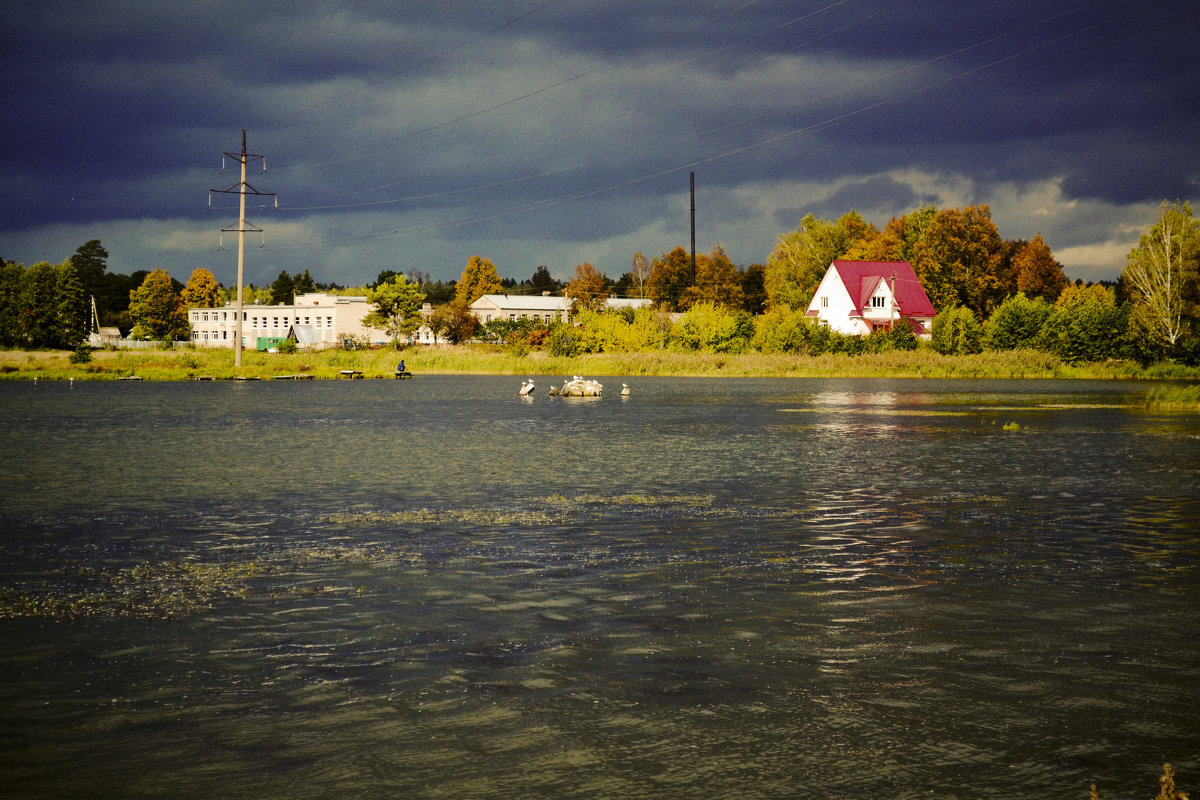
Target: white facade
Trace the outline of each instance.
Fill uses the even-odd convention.
[[[365,297],[328,295],[323,293],[309,293],[296,296],[293,305],[243,305],[242,345],[249,349],[255,349],[259,338],[285,338],[293,326],[311,328],[313,342],[307,346],[320,348],[341,346],[348,337],[367,337],[373,340],[382,340],[382,331],[363,325],[362,319],[373,309]],[[232,347],[236,336],[237,312],[233,303],[219,308],[192,308],[188,310],[188,319],[191,330],[191,342],[198,347]]]
[[[471,304],[471,311],[482,324],[497,320],[512,320],[529,319],[548,324],[557,321],[566,321],[570,315],[570,300],[561,296],[547,295],[485,294]],[[610,298],[605,301],[607,309],[650,307],[652,301],[648,299],[622,298]]]
[[[565,321],[569,312],[569,303],[564,297],[547,295],[485,294],[472,303],[470,309],[482,325],[495,320],[509,320],[530,319],[548,324],[557,321]]]
[[[936,313],[910,265],[905,262],[868,262],[834,261],[827,270],[812,299],[806,313],[834,331],[849,335],[869,335],[873,330],[888,329],[901,318],[909,322],[918,336],[927,336]]]
[[[887,283],[879,279],[860,313],[857,303],[851,297],[841,277],[834,268],[830,266],[818,288],[808,310],[809,314],[817,316],[820,321],[835,331],[849,335],[867,335],[873,328],[865,317],[872,316],[872,321],[887,322],[895,316],[895,305],[893,296]]]

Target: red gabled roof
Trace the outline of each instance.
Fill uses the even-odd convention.
[[[856,304],[856,313],[860,315],[881,280],[892,286],[894,277],[894,292],[900,316],[934,316],[936,312],[909,262],[874,262],[834,260],[832,264],[842,281],[849,295]]]

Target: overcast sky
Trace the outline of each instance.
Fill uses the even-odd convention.
[[[247,183],[276,197],[251,197],[247,221],[264,232],[247,234],[245,281],[263,286],[280,272],[309,270],[317,281],[359,285],[386,268],[457,279],[473,253],[492,259],[502,276],[526,280],[540,264],[566,279],[583,260],[618,279],[638,250],[652,257],[689,242],[689,173],[695,173],[698,252],[721,242],[739,266],[765,261],[779,235],[796,228],[806,212],[832,219],[853,208],[879,226],[922,205],[988,204],[1003,238],[1028,239],[1041,232],[1072,279],[1113,279],[1162,200],[1196,199],[1200,182],[1200,6],[1193,0],[514,0],[322,0],[318,3],[239,0],[6,0],[0,7],[4,46],[0,256],[13,261],[59,263],[91,238],[108,248],[111,273],[163,267],[179,280],[206,266],[227,286],[236,280],[237,246],[237,195],[209,192],[235,186],[242,129],[254,159]]]

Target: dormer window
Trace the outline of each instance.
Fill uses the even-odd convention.
[[[871,308],[886,308],[886,298],[883,296],[871,296]]]

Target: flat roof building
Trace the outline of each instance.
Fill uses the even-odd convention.
[[[307,293],[296,296],[292,305],[243,305],[242,332],[242,347],[255,348],[259,339],[283,339],[294,328],[305,332],[299,343],[302,347],[317,349],[342,346],[346,339],[366,337],[372,341],[384,339],[383,331],[363,325],[363,318],[373,309],[366,297],[331,295],[323,293]],[[232,347],[236,336],[237,312],[235,305],[231,303],[219,308],[189,308],[188,313],[192,344],[201,347]]]

